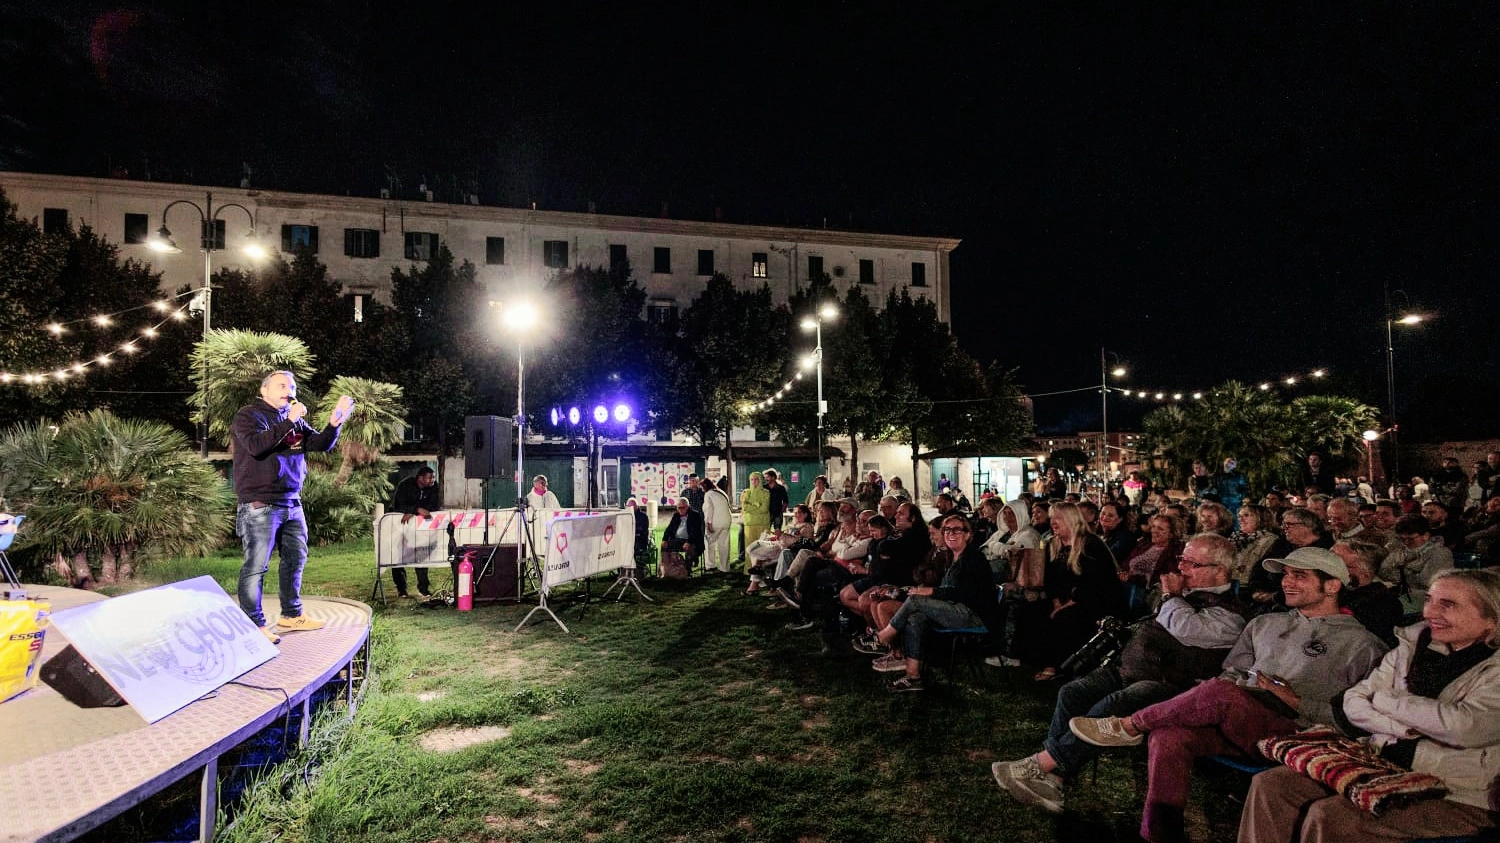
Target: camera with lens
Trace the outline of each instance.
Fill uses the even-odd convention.
[[[1100,621],[1098,632],[1077,651],[1066,659],[1060,667],[1060,672],[1075,676],[1081,676],[1111,663],[1120,656],[1134,629],[1134,625],[1108,615]]]

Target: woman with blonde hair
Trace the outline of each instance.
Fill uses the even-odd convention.
[[[1238,515],[1238,529],[1229,536],[1236,549],[1235,568],[1230,574],[1243,586],[1247,585],[1252,571],[1260,568],[1262,561],[1270,556],[1273,547],[1280,536],[1276,531],[1276,517],[1270,509],[1260,504],[1246,503],[1240,509]]]
[[[1045,598],[1018,607],[1016,622],[1017,655],[1023,660],[1044,665],[1034,678],[1039,682],[1057,677],[1059,666],[1096,633],[1099,620],[1107,616],[1124,617],[1126,607],[1124,587],[1118,575],[1118,566],[1107,546],[1089,527],[1076,504],[1064,502],[1052,506],[1048,514],[1053,537],[1049,544],[1044,585]]]

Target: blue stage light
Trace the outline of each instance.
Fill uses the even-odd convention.
[[[615,405],[613,409],[613,417],[616,422],[622,423],[629,420],[631,413],[630,407],[623,403]]]
[[[569,407],[567,414],[567,420],[570,425],[578,425],[582,418],[580,409],[577,406]]]
[[[609,412],[607,407],[601,404],[596,406],[593,410],[593,417],[596,423],[602,424],[607,422],[609,418]]]
[[[560,408],[553,407],[550,412],[550,422],[554,427],[559,426],[563,418]]]

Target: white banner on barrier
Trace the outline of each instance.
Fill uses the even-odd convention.
[[[403,513],[389,511],[376,523],[375,534],[376,559],[378,567],[447,567],[449,544],[447,530],[452,525],[454,543],[459,546],[485,544],[486,520],[489,526],[487,543],[491,545],[515,545],[520,524],[512,509],[437,511],[426,517],[413,515],[403,523]],[[580,509],[534,509],[536,520],[533,537],[539,548],[546,539],[546,526],[558,519],[598,514],[603,511]]]
[[[544,569],[544,588],[549,589],[567,582],[618,569],[635,565],[635,521],[633,512],[627,510],[600,514],[561,513],[547,522],[548,541]]]

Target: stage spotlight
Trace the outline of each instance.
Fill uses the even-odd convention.
[[[607,422],[609,418],[609,412],[607,407],[601,404],[596,406],[593,410],[593,418],[596,423],[602,424]]]
[[[623,403],[615,405],[613,409],[613,417],[616,422],[623,423],[629,420],[631,413],[630,407]]]
[[[560,408],[555,407],[550,410],[550,422],[555,427],[560,425],[563,420],[563,416]]]
[[[567,420],[570,425],[578,425],[580,422],[582,417],[580,409],[576,406],[572,406],[567,412]]]

